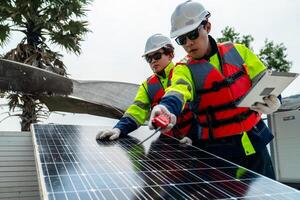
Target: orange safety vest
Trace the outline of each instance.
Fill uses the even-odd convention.
[[[193,119],[193,114],[190,110],[189,107],[189,103],[187,103],[184,108],[180,116],[177,117],[177,122],[175,126],[173,127],[171,131],[164,133],[164,134],[168,136],[172,136],[180,139],[188,135],[188,134],[191,129],[191,123]],[[158,77],[154,74],[152,76],[147,79],[147,83],[148,89],[147,94],[150,100],[151,104],[151,109],[160,102],[161,98],[164,96],[165,92],[163,87]],[[171,69],[170,73],[169,73],[167,86],[170,86],[173,72],[173,69]]]
[[[221,44],[218,44],[218,54],[222,73],[205,59],[198,60],[194,60],[190,57],[187,57],[187,63],[181,63],[187,65],[191,72],[194,82],[196,92],[193,104],[193,112],[196,113],[198,122],[202,128],[201,137],[203,139],[208,139],[221,138],[229,136],[237,135],[249,130],[258,123],[261,118],[261,115],[247,108],[236,107],[235,105],[248,91],[251,87],[252,84],[247,72],[247,67],[242,58],[232,43],[225,43]]]

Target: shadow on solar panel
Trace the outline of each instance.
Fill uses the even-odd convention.
[[[96,141],[95,137],[99,127],[78,126],[70,125],[46,125],[36,124],[31,128],[34,134],[35,152],[38,165],[38,170],[42,199],[105,199],[109,200],[116,199],[172,199],[176,200],[189,199],[300,199],[300,195],[298,191],[289,187],[245,169],[192,146],[178,144],[178,140],[162,136],[158,138],[153,137],[142,145],[136,145],[152,133],[146,127],[142,127],[128,136],[115,141]]]

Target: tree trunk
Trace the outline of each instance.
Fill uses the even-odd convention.
[[[37,113],[38,113],[36,109],[37,105],[34,98],[30,95],[23,95],[22,97],[23,103],[24,101],[23,106],[21,118],[21,130],[24,131],[30,131],[30,125],[37,122]]]

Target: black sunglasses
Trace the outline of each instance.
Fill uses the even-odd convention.
[[[202,24],[195,29],[191,31],[176,38],[175,41],[176,41],[178,45],[182,45],[186,44],[186,38],[189,38],[190,40],[194,40],[198,38],[199,36],[199,32],[200,28],[204,25]]]
[[[159,61],[164,53],[160,52],[157,52],[152,55],[151,56],[147,55],[146,54],[145,58],[148,63],[151,63],[153,59],[157,61],[158,59]]]

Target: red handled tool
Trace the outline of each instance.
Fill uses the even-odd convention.
[[[169,117],[163,114],[159,115],[157,117],[153,118],[152,123],[155,128],[155,130],[153,134],[152,134],[142,141],[138,143],[138,145],[142,144],[154,135],[159,131],[162,129],[166,128],[170,122],[170,121]]]
[[[152,123],[156,129],[159,128],[163,129],[167,127],[170,122],[170,120],[168,116],[163,114],[159,115],[157,117],[153,118]]]

